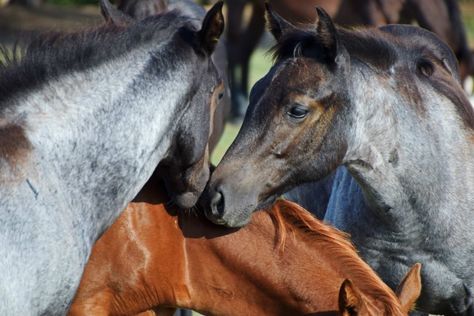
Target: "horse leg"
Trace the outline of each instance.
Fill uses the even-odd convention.
[[[247,98],[249,89],[248,85],[249,83],[249,67],[250,59],[252,54],[255,50],[264,32],[265,28],[265,21],[264,17],[265,13],[264,2],[262,1],[253,2],[252,14],[250,22],[246,30],[244,38],[248,39],[244,44],[243,56],[242,59],[241,82],[241,86],[245,94],[246,99]]]
[[[243,14],[246,3],[246,0],[236,0],[232,1],[228,1],[227,4],[228,8],[227,13],[228,22],[227,29],[227,49],[229,68],[229,75],[231,94],[231,118],[239,117],[239,112],[242,94],[242,87],[239,86],[240,80],[238,80],[238,73],[241,68],[241,50],[242,34],[241,27],[243,20]]]

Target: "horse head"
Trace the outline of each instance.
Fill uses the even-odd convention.
[[[190,208],[194,205],[205,186],[209,177],[209,148],[208,144],[211,131],[213,115],[222,92],[223,86],[211,57],[219,38],[223,31],[224,23],[222,12],[223,2],[218,2],[209,10],[202,23],[200,31],[193,29],[194,21],[189,25],[181,27],[172,39],[172,48],[183,56],[183,64],[172,66],[187,68],[187,73],[191,73],[191,77],[187,77],[189,87],[187,95],[181,100],[182,105],[177,120],[171,124],[174,131],[168,150],[159,165],[160,173],[164,175],[166,186],[177,205],[183,208]],[[113,7],[107,0],[102,0],[101,7],[104,17],[109,21],[117,25],[144,24],[153,23],[153,18],[137,21],[128,15]],[[156,55],[152,62],[161,63],[167,63],[166,54]],[[153,52],[149,53],[154,56]]]
[[[348,102],[345,81],[348,59],[345,49],[340,45],[334,25],[328,15],[322,10],[318,8],[319,20],[305,30],[298,29],[272,11],[268,10],[268,17],[271,30],[278,42],[276,50],[276,62],[267,75],[257,82],[251,91],[249,107],[242,127],[238,135],[214,173],[206,195],[211,201],[209,216],[213,221],[231,226],[240,226],[248,221],[250,213],[257,208],[265,207],[290,187],[295,177],[300,181],[309,181],[312,176],[307,170],[317,171],[320,176],[329,172],[342,158],[345,144],[338,142],[344,138],[336,136],[329,141],[326,135],[337,133],[337,125],[343,122],[344,105]],[[315,162],[313,148],[318,150],[322,155]],[[239,205],[239,201],[247,201],[246,206]]]
[[[350,316],[357,315],[361,316],[380,315],[392,315],[393,312],[386,309],[381,302],[373,300],[364,295],[352,281],[348,279],[345,279],[340,288],[338,301],[340,316]],[[416,263],[407,273],[397,289],[396,293],[401,305],[403,314],[407,315],[414,307],[417,300],[421,292],[421,264]]]
[[[248,111],[239,134],[214,172],[204,195],[210,204],[208,217],[216,223],[232,226],[241,226],[247,223],[252,212],[270,204],[280,195],[297,185],[322,179],[341,164],[354,165],[366,169],[380,163],[381,157],[373,151],[383,152],[383,159],[397,163],[397,155],[406,149],[406,155],[413,155],[408,144],[401,144],[400,131],[414,130],[421,135],[431,137],[422,126],[429,116],[423,113],[434,111],[434,116],[445,117],[449,113],[438,113],[443,111],[456,113],[468,124],[474,124],[474,115],[460,84],[455,58],[449,47],[429,32],[417,27],[396,25],[373,29],[352,31],[336,28],[328,15],[321,9],[317,9],[319,19],[313,24],[296,27],[269,9],[268,14],[270,30],[278,41],[274,51],[276,61],[271,69],[252,89]],[[403,163],[414,163],[420,160],[414,156],[406,159]]]

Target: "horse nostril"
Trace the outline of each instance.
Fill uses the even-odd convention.
[[[210,173],[212,174],[216,168],[216,166],[215,165],[211,163],[209,167]]]
[[[225,203],[224,200],[224,196],[220,191],[216,191],[211,201],[211,207],[212,213],[216,216],[222,216],[224,212]]]

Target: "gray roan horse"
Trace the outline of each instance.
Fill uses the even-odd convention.
[[[423,291],[416,308],[425,312],[454,315],[473,315],[474,268],[474,112],[461,87],[455,59],[450,49],[430,32],[412,26],[390,25],[378,29],[354,30],[336,29],[325,12],[319,9],[317,23],[299,30],[275,14],[269,13],[271,29],[278,42],[275,49],[276,61],[269,73],[254,86],[250,99],[250,106],[239,134],[212,175],[205,194],[212,208],[207,216],[216,223],[231,226],[245,225],[253,211],[269,205],[278,196],[300,184],[325,179],[318,187],[323,189],[321,197],[313,191],[314,207],[330,203],[325,219],[351,234],[361,254],[393,289],[413,263],[422,262]],[[340,165],[337,175],[327,178]],[[332,189],[330,198],[323,192]]]
[[[65,314],[72,299],[94,242],[135,196],[160,162],[176,171],[177,177],[168,183],[177,204],[185,208],[193,206],[208,180],[207,142],[209,138],[211,95],[220,82],[210,56],[223,29],[222,3],[215,4],[204,19],[201,30],[197,30],[190,19],[173,12],[136,22],[126,17],[104,0],[100,4],[104,14],[110,23],[92,31],[67,35],[51,35],[30,44],[21,60],[3,66],[0,75],[0,288],[0,315],[48,315]]]
[[[180,13],[193,19],[195,24],[200,26],[206,14],[206,10],[201,6],[192,0],[119,0],[118,9],[136,19],[144,19],[151,16],[173,10],[179,10]],[[224,130],[225,120],[230,110],[230,89],[228,79],[228,70],[227,53],[225,45],[225,40],[220,39],[215,48],[212,59],[223,82],[224,86],[224,90],[218,94],[218,105],[214,114],[212,134],[209,143],[210,152],[216,146]]]

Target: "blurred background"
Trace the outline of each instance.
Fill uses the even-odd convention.
[[[315,19],[314,5],[323,6],[338,24],[351,27],[362,25],[377,26],[390,23],[409,23],[424,27],[436,33],[451,46],[460,62],[460,72],[468,94],[472,93],[472,81],[469,76],[474,72],[474,59],[470,48],[474,45],[474,0],[285,0],[271,0],[272,7],[283,16],[295,24],[310,23]],[[249,90],[257,80],[265,74],[271,65],[271,56],[266,52],[274,44],[272,37],[265,31],[264,18],[264,0],[228,0],[225,7],[226,25],[227,29],[223,40],[227,50],[228,78],[230,82],[231,102],[225,105],[226,126],[212,157],[213,163],[217,163],[237,133],[247,105]],[[97,0],[0,0],[0,45],[11,50],[15,43],[23,38],[34,37],[38,32],[53,31],[62,31],[71,32],[103,23],[99,10]],[[170,1],[179,2],[179,0],[119,0],[114,3],[125,8],[127,5],[142,6]],[[196,0],[197,3],[207,8],[216,1],[210,0]]]

